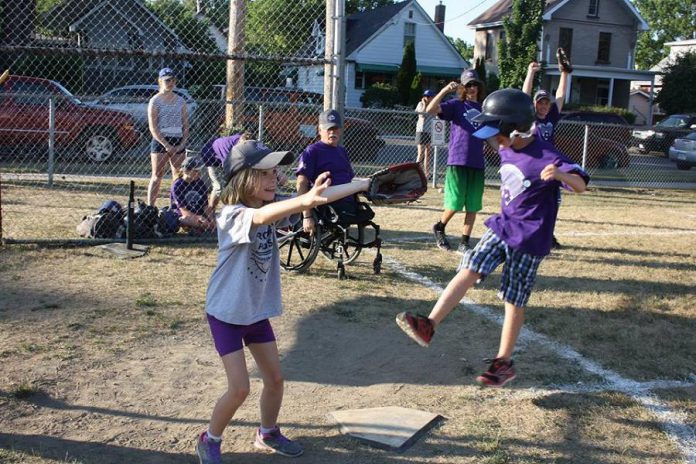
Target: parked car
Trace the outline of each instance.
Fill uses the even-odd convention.
[[[696,132],[692,132],[682,138],[676,138],[669,150],[669,159],[676,162],[677,168],[681,170],[689,170],[691,167],[696,166]]]
[[[93,100],[84,102],[91,106],[122,111],[132,115],[140,130],[144,132],[148,132],[148,103],[151,97],[155,95],[159,90],[158,85],[131,85],[112,89]],[[182,97],[186,102],[190,122],[192,122],[198,106],[196,102],[185,88],[176,88],[174,92]]]
[[[658,151],[669,155],[669,149],[675,138],[683,137],[691,131],[696,130],[696,114],[672,114],[648,129],[633,130],[633,145],[638,147],[641,153],[645,153],[653,151]]]
[[[95,162],[103,162],[110,158],[119,150],[124,150],[133,146],[138,142],[139,136],[133,117],[123,112],[93,107],[84,104],[59,83],[53,80],[25,76],[11,75],[0,87],[0,144],[13,150],[28,146],[46,146],[49,138],[49,97],[55,97],[55,141],[58,148],[69,148],[71,152]]]
[[[283,149],[298,152],[317,139],[318,114],[322,111],[323,95],[291,88],[274,88],[247,86],[244,90],[244,98],[243,125],[255,131],[258,127],[260,118],[259,106],[263,104],[263,139],[275,149]],[[345,117],[342,142],[348,151],[353,161],[373,161],[385,143],[374,124],[368,120],[352,117]],[[221,87],[221,95],[224,96],[224,87]]]
[[[554,144],[556,148],[578,164],[583,166],[583,157],[585,157],[584,168],[605,168],[612,169],[628,167],[630,158],[628,152],[628,147],[631,137],[631,130],[627,121],[621,116],[615,113],[605,112],[577,111],[563,115],[554,132]],[[486,144],[484,151],[486,162],[490,165],[495,165],[500,163],[499,155]],[[586,125],[588,133],[586,154],[584,149]]]
[[[610,169],[623,168],[629,165],[630,158],[628,148],[631,138],[631,127],[625,119],[618,114],[609,112],[578,111],[565,114],[560,121],[554,133],[554,142],[556,147],[578,164],[582,165],[584,156],[584,168],[605,168]],[[584,150],[585,132],[587,126],[587,151]]]

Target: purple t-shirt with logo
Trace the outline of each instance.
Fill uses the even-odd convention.
[[[296,174],[306,176],[312,184],[320,174],[327,171],[331,173],[331,185],[339,185],[351,182],[355,175],[346,150],[343,146],[334,147],[321,141],[309,145],[300,156]]]
[[[455,98],[440,105],[441,112],[437,115],[441,119],[451,122],[447,164],[454,166],[464,166],[476,169],[484,169],[483,141],[471,135],[481,126],[477,123],[473,123],[471,119],[481,112],[481,104],[471,101],[462,101]]]
[[[558,197],[562,183],[556,180],[544,181],[540,178],[541,171],[549,164],[555,164],[561,172],[578,174],[588,183],[590,178],[583,169],[557,150],[550,144],[536,138],[531,144],[519,151],[508,147],[499,149],[501,160],[500,170],[501,182],[501,212],[488,218],[485,223],[497,236],[513,249],[535,256],[546,256],[550,251],[555,223],[559,206]]]
[[[226,157],[231,150],[238,142],[241,137],[241,134],[235,134],[235,135],[213,139],[208,142],[202,147],[200,156],[204,162],[205,166],[209,167],[214,166],[222,166]]]
[[[545,118],[539,118],[537,115],[534,125],[533,134],[539,138],[552,144],[554,143],[554,130],[560,119],[560,115],[557,104],[554,101],[550,106],[549,110]]]
[[[170,198],[173,212],[180,214],[180,208],[183,208],[195,214],[200,215],[205,213],[208,203],[209,188],[201,178],[191,182],[187,182],[182,178],[178,178],[173,183],[170,192]]]

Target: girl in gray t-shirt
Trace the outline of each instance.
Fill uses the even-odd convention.
[[[331,183],[328,171],[321,174],[307,193],[282,201],[275,201],[277,182],[276,165],[289,164],[294,160],[290,152],[275,152],[254,140],[238,142],[223,163],[226,181],[221,193],[222,209],[216,220],[218,239],[218,258],[208,286],[206,302],[206,313],[215,347],[221,357],[228,383],[227,390],[217,402],[207,430],[199,435],[196,449],[201,462],[220,462],[220,445],[224,429],[247,397],[249,390],[249,381],[243,348],[245,344],[255,360],[263,381],[263,390],[260,403],[261,423],[255,437],[255,447],[289,456],[298,456],[303,453],[302,447],[281,434],[277,421],[283,394],[283,383],[277,346],[269,318],[281,315],[280,263],[276,232],[276,224],[293,214],[335,201],[368,188],[370,179],[359,179],[346,184],[329,187]]]

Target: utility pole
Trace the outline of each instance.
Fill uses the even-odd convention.
[[[336,0],[326,0],[325,33],[325,51],[324,55],[327,62],[324,66],[324,111],[333,107],[333,89],[335,69],[334,68],[334,49],[335,19],[335,8]]]
[[[228,59],[227,63],[226,82],[226,100],[225,127],[230,128],[240,121],[241,114],[243,109],[242,104],[244,97],[244,60],[232,59]],[[243,55],[245,47],[245,31],[244,33],[246,14],[245,0],[230,0],[230,10],[228,40],[228,55],[239,56]]]
[[[344,118],[345,94],[345,28],[346,24],[345,13],[345,0],[336,0],[336,24],[334,32],[335,45],[334,49],[335,53],[335,69],[334,77],[335,81],[333,85],[334,102],[334,109]]]

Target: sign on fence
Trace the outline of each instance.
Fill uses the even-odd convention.
[[[445,139],[445,121],[435,118],[432,122],[431,144],[434,146],[443,146],[446,144]]]

